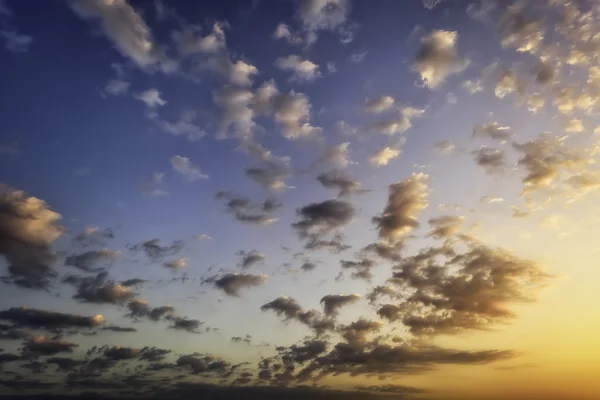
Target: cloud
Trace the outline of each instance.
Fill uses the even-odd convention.
[[[69,342],[58,339],[52,339],[42,335],[34,337],[25,343],[24,348],[24,352],[36,355],[43,355],[45,356],[52,355],[63,352],[73,352],[73,348],[77,347],[78,345],[74,343]]]
[[[69,6],[82,18],[88,20],[99,20],[105,35],[113,42],[122,55],[130,59],[139,67],[146,70],[159,69],[169,73],[173,67],[173,63],[168,60],[154,41],[151,31],[140,14],[124,0],[85,0],[83,1],[71,1]]]
[[[4,185],[0,185],[0,218],[3,222],[0,228],[0,254],[4,255],[9,263],[8,271],[14,283],[20,286],[35,288],[47,287],[49,281],[55,274],[51,267],[55,257],[50,245],[63,233],[62,227],[58,225],[61,215],[49,209],[44,201],[34,197],[27,197],[24,192],[14,190]]]
[[[504,98],[508,95],[515,93],[521,98],[525,95],[525,84],[519,77],[516,72],[506,69],[502,71],[497,80],[495,88],[495,93],[496,97],[500,98]]]
[[[205,137],[207,132],[194,123],[197,118],[197,113],[190,110],[181,111],[179,118],[174,122],[160,119],[157,115],[151,115],[151,119],[165,132],[174,136],[186,136],[190,142],[197,141]]]
[[[566,147],[563,140],[547,133],[544,133],[532,140],[524,143],[513,143],[513,148],[522,154],[516,165],[526,173],[522,179],[523,187],[523,194],[530,194],[548,188],[553,184],[560,181],[562,172],[573,174],[583,171],[589,163],[588,157],[583,153],[574,149]]]
[[[176,271],[174,270],[179,270],[185,268],[187,264],[187,259],[183,258],[179,258],[169,261],[168,261],[163,264],[166,268]]]
[[[19,34],[17,31],[13,30],[4,29],[0,29],[0,37],[4,39],[5,43],[5,48],[9,51],[15,53],[23,53],[28,51],[30,47],[34,40],[31,36]]]
[[[266,256],[256,250],[253,250],[249,252],[241,251],[236,254],[242,257],[238,265],[239,267],[244,268],[248,268],[255,264],[264,262]]]
[[[180,252],[184,246],[184,242],[180,240],[174,240],[170,246],[160,246],[160,239],[156,238],[154,239],[148,240],[132,245],[128,246],[129,250],[134,252],[143,251],[146,256],[153,262],[159,261],[165,257],[168,256],[174,255]]]
[[[183,330],[192,333],[201,333],[199,330],[200,326],[204,323],[194,319],[189,319],[181,317],[170,318],[170,327],[172,329],[179,330]]]
[[[322,186],[326,188],[338,190],[339,191],[338,196],[341,197],[347,196],[353,193],[364,192],[364,190],[360,189],[361,184],[357,181],[352,179],[349,175],[342,171],[334,171],[336,170],[327,172],[318,175],[317,179]]]
[[[43,328],[49,329],[58,328],[75,327],[88,328],[95,327],[102,324],[104,320],[103,316],[99,314],[94,316],[83,316],[30,308],[26,307],[12,308],[0,312],[0,319],[10,321],[19,326],[29,327],[38,329]]]
[[[393,148],[388,146],[386,146],[369,157],[370,163],[376,166],[387,166],[392,159],[397,158],[401,154],[401,150],[397,148]]]
[[[155,187],[162,184],[165,174],[161,173],[155,172],[141,185],[141,189],[143,194],[154,197],[168,195],[168,192]]]
[[[110,79],[104,87],[104,91],[109,94],[114,96],[118,96],[127,94],[131,83],[121,79]]]
[[[421,173],[413,173],[412,176],[398,183],[389,186],[389,192],[388,203],[380,216],[373,217],[372,221],[378,228],[380,238],[393,242],[414,228],[419,226],[417,219],[418,215],[428,206],[427,199],[428,187],[427,185],[428,175]]]
[[[429,88],[434,89],[443,83],[450,76],[461,72],[468,66],[469,61],[459,56],[456,49],[456,44],[458,36],[457,32],[453,31],[434,30],[421,38],[421,46],[417,53],[412,65],[412,70],[419,73],[424,84]]]
[[[138,349],[126,347],[114,346],[105,350],[103,355],[108,359],[113,360],[127,360],[137,358],[139,352]]]
[[[378,332],[383,325],[383,323],[379,321],[365,320],[367,319],[360,318],[360,319],[340,328],[343,338],[352,346],[359,349],[369,343],[369,336],[374,333]]]
[[[223,290],[228,296],[240,297],[240,290],[250,287],[264,285],[267,281],[267,275],[261,274],[262,275],[257,275],[242,273],[227,273],[220,276],[214,276],[205,280],[205,282],[213,284],[217,288]]]
[[[112,261],[121,255],[121,251],[114,251],[107,249],[100,250],[95,250],[69,256],[65,260],[65,266],[72,266],[86,272],[97,272],[103,268],[95,266],[102,261]]]
[[[278,39],[285,39],[288,43],[293,44],[302,44],[303,39],[300,35],[292,31],[288,25],[284,23],[279,23],[273,33],[273,38]]]
[[[499,203],[504,202],[504,199],[499,197],[486,196],[482,196],[480,199],[480,202],[491,204],[492,203]]]
[[[504,151],[497,149],[490,148],[483,146],[481,148],[472,152],[474,158],[477,165],[481,167],[485,170],[487,174],[494,174],[501,173],[504,169],[506,165],[506,159]]]
[[[134,297],[135,293],[128,287],[116,283],[111,281],[106,281],[106,273],[101,273],[93,278],[84,278],[80,280],[77,287],[77,291],[73,298],[78,299],[84,302],[97,303],[122,304]]]
[[[394,106],[395,102],[394,98],[390,96],[382,96],[372,99],[365,99],[365,107],[366,111],[373,114],[377,114],[381,113],[390,109]]]
[[[307,45],[314,43],[317,39],[319,31],[333,31],[337,30],[343,35],[344,31],[340,29],[346,23],[350,10],[350,1],[346,0],[299,0],[297,8],[297,16],[301,23],[306,34],[305,41]]]
[[[163,99],[161,97],[161,93],[156,88],[152,88],[143,92],[135,94],[134,98],[139,100],[145,103],[149,108],[153,108],[166,105],[168,103]]]
[[[175,32],[173,37],[178,44],[178,48],[180,53],[185,56],[198,53],[205,54],[216,54],[226,49],[226,42],[224,30],[226,26],[225,24],[219,22],[215,22],[210,33],[206,36],[198,35],[199,27],[195,26],[188,26],[181,32]]]
[[[448,154],[452,152],[456,149],[456,145],[450,141],[448,140],[442,140],[444,141],[440,141],[435,144],[434,148],[440,152],[446,154]]]
[[[500,28],[502,37],[501,42],[502,46],[507,47],[514,47],[519,52],[525,52],[536,53],[543,41],[545,32],[541,23],[526,16],[520,12],[518,7],[507,7],[505,12],[500,20]]]
[[[91,226],[86,226],[84,230],[75,236],[74,239],[76,242],[84,247],[93,246],[101,246],[106,245],[108,240],[114,239],[115,235],[112,229],[107,229],[101,230],[97,227]]]
[[[290,56],[278,58],[275,62],[275,66],[280,69],[286,71],[291,71],[293,74],[290,80],[304,82],[312,81],[323,76],[319,70],[319,66],[309,60],[303,59],[297,55],[288,55]]]
[[[358,53],[354,53],[350,55],[349,60],[354,63],[362,63],[366,57],[368,53],[368,51],[364,51],[366,52]]]
[[[300,220],[291,226],[297,231],[300,238],[307,238],[313,236],[322,236],[342,227],[351,221],[355,214],[355,209],[350,203],[340,200],[327,200],[319,203],[312,203],[297,209],[296,212]]]
[[[321,298],[320,303],[324,304],[323,305],[325,315],[330,316],[335,316],[343,306],[348,305],[354,303],[360,299],[360,295],[356,294],[351,294],[349,295],[327,295]]]
[[[345,168],[351,164],[357,164],[349,159],[349,142],[344,142],[337,145],[330,147],[321,158],[320,162],[336,166],[341,168]]]
[[[376,122],[370,125],[370,129],[375,132],[388,135],[392,135],[405,132],[412,127],[412,119],[422,116],[425,110],[407,106],[403,106],[398,109],[398,116],[392,119]]]
[[[467,330],[485,330],[496,324],[514,319],[516,315],[508,309],[507,305],[535,301],[534,294],[548,283],[551,276],[544,272],[536,262],[519,258],[503,249],[491,248],[477,242],[465,240],[466,251],[458,252],[459,246],[451,247],[445,246],[421,250],[417,255],[405,258],[396,266],[391,283],[404,293],[410,293],[407,298],[398,304],[384,306],[379,311],[379,315],[390,320],[398,319],[416,335],[424,334],[457,333]]]
[[[136,328],[132,327],[125,327],[110,325],[112,326],[102,327],[101,330],[116,332],[127,333],[134,333],[138,331]]]
[[[134,318],[142,318],[147,317],[154,321],[158,321],[162,318],[169,320],[174,318],[175,312],[174,307],[168,305],[151,308],[146,300],[138,298],[129,301],[127,307],[130,312],[127,316]]]
[[[271,115],[281,128],[281,133],[286,139],[293,140],[304,138],[310,138],[319,135],[323,129],[309,125],[312,107],[307,96],[305,94],[292,91],[288,93],[281,93],[276,86],[273,80],[263,83],[257,90],[255,100],[255,108],[259,114]]]
[[[401,257],[400,252],[402,249],[402,242],[397,242],[392,244],[382,241],[377,241],[379,242],[372,243],[366,246],[362,249],[362,252],[375,254],[379,257],[389,261],[398,261]]]
[[[505,143],[513,137],[514,137],[514,134],[508,126],[501,126],[498,122],[494,122],[487,124],[482,124],[476,125],[473,129],[472,137],[478,137],[487,138],[498,141],[502,143]]]
[[[298,321],[312,329],[319,335],[329,330],[334,330],[334,324],[333,320],[323,317],[317,310],[310,310],[306,311],[299,305],[295,299],[284,296],[280,296],[274,300],[261,306],[261,311],[274,311],[279,316],[283,316],[285,321],[294,320]]]
[[[375,265],[375,261],[365,258],[359,261],[354,261],[340,260],[340,264],[343,269],[353,269],[352,278],[357,279],[363,279],[369,282],[373,276],[371,270]]]
[[[227,212],[231,214],[238,221],[245,223],[260,225],[269,224],[277,221],[278,219],[271,214],[280,208],[283,204],[273,198],[268,198],[261,202],[257,203],[246,197],[240,196],[230,192],[221,191],[215,194],[215,198],[219,200],[228,200],[225,204]]]
[[[450,237],[457,233],[465,218],[460,216],[445,215],[443,216],[437,217],[429,219],[428,223],[432,228],[428,235],[434,238],[439,239],[445,239]]]

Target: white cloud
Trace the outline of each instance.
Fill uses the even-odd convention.
[[[411,107],[401,107],[399,110],[399,114],[396,118],[384,121],[376,122],[370,126],[371,130],[380,133],[388,135],[392,135],[405,132],[412,127],[412,119],[423,115],[425,110]]]
[[[144,102],[148,107],[152,108],[165,105],[168,102],[161,98],[161,94],[156,88],[152,88],[143,92],[135,94],[134,98]]]
[[[585,129],[582,120],[578,119],[571,119],[565,126],[565,132],[570,133],[579,133],[584,131]]]
[[[247,63],[239,59],[237,62],[231,64],[231,67],[229,73],[229,79],[231,83],[242,86],[248,86],[252,84],[252,76],[258,74],[258,69],[253,65]]]
[[[394,106],[395,100],[390,96],[382,96],[372,99],[365,99],[365,107],[368,113],[381,113],[390,109]]]
[[[474,94],[483,91],[483,89],[481,81],[479,80],[471,81],[473,80],[467,80],[463,82],[462,87],[466,90],[472,94]]]
[[[344,168],[353,163],[355,163],[349,159],[349,142],[344,142],[334,146],[327,150],[323,157],[322,156],[322,161],[336,166]]]
[[[302,24],[307,34],[306,40],[307,44],[313,44],[317,39],[318,30],[327,30],[332,31],[342,26],[347,20],[348,15],[350,11],[350,2],[347,0],[300,0],[298,6],[298,17]]]
[[[99,20],[106,36],[113,41],[119,51],[141,68],[158,67],[166,72],[172,69],[173,65],[158,48],[154,42],[151,31],[140,14],[124,0],[84,0],[70,2],[72,8],[82,19]]]
[[[301,44],[303,40],[301,36],[297,32],[292,32],[290,28],[287,24],[283,23],[279,23],[274,32],[272,36],[276,39],[282,39],[286,40],[289,44]]]
[[[305,60],[297,55],[289,55],[289,56],[276,59],[275,66],[280,69],[293,72],[292,80],[303,81],[312,81],[322,76],[319,70],[319,66],[309,60]]]
[[[356,63],[362,63],[368,53],[368,51],[364,51],[366,52],[351,54],[349,58],[351,62]]]
[[[123,95],[127,94],[130,86],[130,83],[124,80],[118,79],[110,79],[107,83],[104,89],[105,92],[114,96]]]
[[[389,147],[385,147],[374,154],[368,159],[373,165],[378,166],[384,166],[388,165],[389,161],[399,156],[401,152],[399,149]]]
[[[152,118],[164,131],[175,136],[187,136],[189,141],[196,141],[202,139],[206,134],[206,132],[193,122],[197,119],[197,115],[194,111],[186,110],[181,113],[179,118],[176,122],[171,122],[157,118],[159,117]]]
[[[444,82],[448,76],[461,72],[468,66],[469,61],[459,56],[456,49],[456,44],[458,36],[457,32],[453,31],[435,30],[421,38],[421,47],[418,52],[412,65],[412,70],[419,73],[424,84],[430,88],[435,88]]]
[[[183,176],[190,181],[194,181],[200,179],[207,179],[208,175],[202,173],[202,171],[196,166],[192,164],[189,158],[178,155],[176,155],[172,157],[171,156],[170,160],[173,170],[179,173]]]

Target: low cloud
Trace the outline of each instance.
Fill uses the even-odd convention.
[[[206,279],[205,282],[213,284],[217,288],[222,290],[229,296],[239,297],[241,290],[246,288],[263,285],[267,282],[267,275],[261,274],[262,275],[257,275],[242,273],[227,273],[220,276],[216,276]]]
[[[329,330],[333,330],[335,326],[333,320],[325,317],[315,310],[309,310],[305,311],[297,302],[296,300],[290,297],[282,296],[272,301],[261,306],[261,311],[273,311],[279,316],[283,316],[285,321],[295,320],[298,321],[312,329],[318,334],[322,334]]]
[[[226,200],[225,204],[227,212],[231,214],[235,219],[241,222],[250,224],[263,225],[275,222],[279,219],[271,214],[282,207],[282,203],[273,198],[268,198],[261,202],[257,203],[248,198],[230,192],[220,191],[214,197],[219,200]]]
[[[239,267],[244,268],[248,268],[256,264],[264,262],[266,256],[256,250],[253,250],[249,252],[241,251],[237,253],[241,258],[238,264]]]
[[[136,252],[142,251],[151,261],[155,262],[159,261],[165,257],[174,255],[178,253],[182,250],[184,246],[184,242],[180,240],[173,241],[170,246],[160,246],[160,239],[156,238],[154,239],[148,240],[132,245],[128,246],[129,250]]]
[[[419,226],[417,219],[418,215],[428,206],[427,200],[428,188],[427,183],[428,175],[421,173],[413,175],[401,182],[389,186],[389,191],[388,202],[382,214],[373,218],[373,222],[377,227],[379,231],[379,238],[394,242],[395,241],[413,229]]]
[[[290,56],[278,58],[275,63],[275,66],[280,69],[285,71],[289,71],[293,73],[291,80],[296,81],[313,81],[318,78],[323,77],[321,73],[318,65],[297,55],[288,55]]]
[[[0,218],[3,222],[0,237],[0,253],[6,257],[9,264],[8,271],[14,283],[20,286],[31,288],[42,288],[48,286],[50,279],[56,275],[51,266],[55,259],[55,255],[51,249],[51,245],[63,232],[62,227],[58,225],[61,215],[49,209],[44,201],[34,197],[27,197],[24,192],[14,190],[5,185],[0,185]]]
[[[89,317],[44,310],[36,309],[24,307],[18,308],[11,308],[0,312],[0,319],[10,321],[18,326],[22,326],[34,328],[45,328],[47,329],[77,327],[88,328],[95,327],[102,324],[104,320],[103,316],[99,314],[94,316]]]
[[[170,158],[172,169],[182,175],[186,180],[191,181],[195,181],[199,179],[208,179],[208,175],[205,174],[187,158],[179,155],[176,155]]]
[[[82,253],[69,256],[65,259],[65,265],[74,267],[85,272],[97,272],[103,268],[96,265],[104,261],[111,262],[122,254],[120,251],[114,251],[107,249],[103,249],[101,250],[89,251]]]
[[[469,64],[468,60],[459,56],[456,47],[458,36],[457,32],[453,31],[434,30],[421,38],[421,46],[418,51],[412,66],[413,71],[418,72],[424,84],[429,88],[434,89],[443,83],[450,76],[462,72]]]
[[[360,295],[356,294],[352,294],[348,295],[327,295],[321,298],[320,303],[324,304],[323,305],[325,315],[330,316],[334,316],[338,313],[341,308],[345,306],[356,302],[360,299]]]
[[[338,171],[337,170],[326,172],[318,175],[317,179],[322,186],[326,188],[334,189],[339,191],[338,197],[342,197],[347,196],[353,193],[357,193],[364,192],[364,190],[360,189],[361,184],[357,181],[352,179],[348,174],[343,171]]]

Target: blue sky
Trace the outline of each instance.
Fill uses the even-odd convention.
[[[598,5],[588,1],[394,1],[390,0],[188,1],[81,0],[40,2],[7,0],[0,2],[0,101],[1,263],[0,346],[7,355],[0,385],[32,395],[96,390],[103,395],[202,395],[208,386],[234,398],[258,391],[266,398],[288,395],[367,398],[379,394],[428,399],[457,398],[493,399],[496,394],[521,399],[533,391],[558,399],[573,384],[572,399],[600,393],[600,387],[580,374],[542,386],[560,367],[564,354],[583,354],[562,343],[545,359],[528,332],[546,333],[556,308],[567,310],[595,293],[589,282],[599,276],[593,271],[599,182],[597,166],[600,44],[593,34],[600,23]],[[55,370],[56,357],[69,358],[71,366]],[[130,367],[137,371],[116,379],[111,373]],[[594,324],[580,340],[582,347],[598,328]],[[146,346],[171,351],[153,358]],[[593,360],[568,359],[594,369]],[[591,310],[578,324],[595,319]],[[138,390],[127,379],[144,382]],[[565,333],[575,339],[577,326]]]

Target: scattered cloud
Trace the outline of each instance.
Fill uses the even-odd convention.
[[[424,84],[429,88],[433,89],[439,86],[450,76],[461,72],[467,67],[469,63],[468,59],[462,58],[458,55],[456,44],[458,37],[458,33],[454,31],[433,30],[421,38],[421,46],[412,65],[414,71],[419,73]]]
[[[299,81],[313,81],[322,76],[318,65],[297,55],[290,55],[286,57],[278,58],[275,63],[275,66],[280,69],[286,71],[291,71],[293,74],[290,80]]]
[[[171,165],[173,170],[184,176],[186,180],[190,181],[194,181],[200,179],[208,179],[208,175],[204,174],[197,166],[193,165],[189,158],[178,155],[175,155],[170,158]]]

